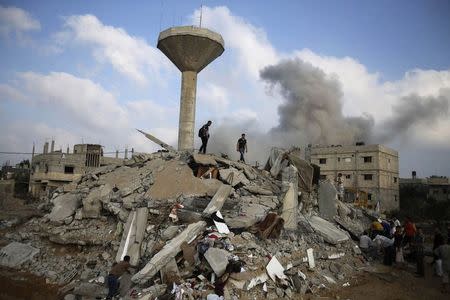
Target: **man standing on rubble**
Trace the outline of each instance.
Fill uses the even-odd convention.
[[[245,136],[244,132],[241,136],[241,138],[239,138],[237,142],[236,149],[239,153],[240,151],[240,157],[239,161],[245,163],[244,154],[246,152],[248,152],[247,143],[246,138],[245,140]]]
[[[209,137],[210,137],[209,132],[209,126],[213,123],[210,120],[200,128],[198,135],[201,138],[202,144],[199,150],[199,153],[203,153],[204,154],[206,153],[206,149]]]
[[[119,277],[123,275],[124,273],[129,271],[130,265],[130,256],[126,255],[121,262],[118,263],[113,265],[107,278],[108,289],[109,289],[106,299],[113,299],[114,296],[118,293],[119,285],[119,280],[118,282]]]

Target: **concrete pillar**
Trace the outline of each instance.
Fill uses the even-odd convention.
[[[134,148],[132,148],[131,151],[131,159],[134,155]]]
[[[34,157],[35,151],[35,145],[33,142],[32,155],[32,159]]]
[[[67,148],[66,153],[69,154],[70,152],[69,146],[67,146]]]
[[[119,152],[120,151],[116,150],[115,158],[118,158]]]
[[[43,153],[46,154],[48,153],[49,143],[47,142],[45,142],[43,150]]]
[[[193,150],[194,146],[195,113],[196,99],[197,72],[192,71],[183,71],[182,74],[182,84],[181,89],[180,110],[179,127],[178,140],[178,150]]]
[[[53,139],[51,142],[51,148],[50,152],[53,153],[54,151],[55,142]]]
[[[127,149],[126,147],[125,152],[124,158],[127,159],[128,157],[128,147]]]

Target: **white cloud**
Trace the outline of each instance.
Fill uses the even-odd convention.
[[[22,9],[15,7],[5,7],[0,5],[0,35],[9,36],[14,33],[18,38],[22,38],[24,33],[32,31],[39,31],[41,28],[40,22],[36,19],[31,16],[28,12]]]
[[[255,78],[259,78],[259,70],[267,64],[275,63],[278,58],[277,52],[268,40],[265,31],[252,25],[244,19],[231,13],[227,7],[221,6],[212,8],[208,7],[203,7],[202,20],[202,26],[209,28],[218,32],[222,35],[225,41],[225,51],[234,51],[239,63],[232,66],[242,74],[243,72],[251,74]],[[200,10],[196,10],[191,17],[192,23],[199,18]]]
[[[54,137],[62,145],[85,142],[99,143],[105,146],[107,151],[122,150],[126,146],[133,147],[138,151],[155,151],[158,147],[135,130],[136,127],[147,131],[175,146],[177,138],[175,126],[178,114],[177,107],[162,105],[149,100],[129,101],[123,104],[118,101],[115,95],[105,89],[100,85],[88,79],[80,78],[67,73],[57,72],[46,74],[31,72],[17,74],[17,79],[8,84],[0,84],[0,100],[8,101],[19,107],[33,105],[36,112],[31,120],[19,120],[12,123],[2,124],[2,126],[8,128],[7,133],[1,143],[2,149],[9,148],[4,145],[10,145],[12,149],[26,151],[32,141],[44,141]],[[29,132],[24,133],[25,128],[29,128]],[[43,116],[51,116],[48,120]]]
[[[96,16],[90,15],[74,15],[65,19],[65,30],[56,34],[55,37],[61,46],[71,42],[86,45],[92,48],[93,54],[98,62],[111,64],[116,71],[133,80],[140,84],[146,84],[149,78],[157,81],[161,70],[170,65],[165,57],[160,52],[157,48],[151,46],[142,38],[130,35],[124,29],[103,24]]]

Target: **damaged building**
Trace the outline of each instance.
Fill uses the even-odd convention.
[[[116,152],[116,157],[108,157],[104,156],[102,146],[97,144],[78,144],[74,145],[72,154],[68,146],[65,153],[60,150],[54,150],[55,141],[52,141],[50,151],[48,142],[44,143],[43,153],[34,155],[34,146],[31,165],[31,172],[29,188],[29,192],[35,197],[46,196],[50,194],[57,188],[61,186],[75,181],[81,178],[81,176],[91,169],[112,164],[120,163],[124,160],[118,157],[118,152]],[[71,186],[66,186],[67,190]]]
[[[320,167],[321,180],[328,179],[335,182],[341,173],[345,191],[344,198],[345,202],[357,202],[364,206],[375,207],[379,201],[381,211],[391,211],[399,209],[399,159],[398,152],[383,145],[366,145],[363,143],[358,143],[353,146],[309,146],[307,149],[307,155],[310,161]]]

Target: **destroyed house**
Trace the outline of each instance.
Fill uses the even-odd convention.
[[[72,154],[67,147],[67,152],[63,154],[62,150],[54,150],[54,141],[52,141],[50,152],[48,142],[44,143],[43,154],[33,154],[31,165],[31,171],[29,191],[32,195],[37,197],[51,194],[57,188],[63,185],[79,180],[88,170],[102,166],[124,161],[116,156],[116,158],[103,156],[103,150],[101,145],[95,144],[78,144],[74,145]]]
[[[328,179],[336,183],[339,173],[341,176],[344,187],[344,200],[348,202],[356,202],[361,205],[365,206],[374,207],[379,203],[381,211],[391,211],[399,209],[399,165],[398,152],[383,145],[365,145],[361,142],[356,145],[348,146],[335,145],[337,146],[309,146],[307,150],[310,162],[316,164],[320,167],[320,180]]]

